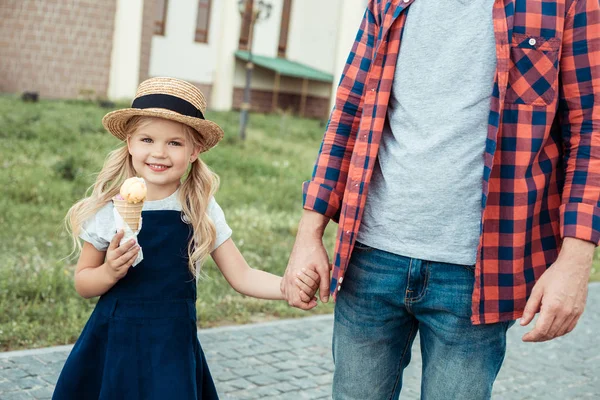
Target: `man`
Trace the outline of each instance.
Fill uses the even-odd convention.
[[[426,399],[487,399],[504,358],[507,328],[518,318],[526,326],[540,310],[535,326],[522,340],[534,342],[549,340],[572,331],[583,311],[594,249],[600,238],[600,7],[598,0],[478,0],[443,2],[430,0],[373,0],[369,3],[339,85],[334,106],[311,181],[304,184],[304,212],[281,289],[291,305],[306,309],[310,295],[294,295],[294,282],[302,268],[313,267],[319,271],[321,299],[327,301],[330,292],[336,301],[333,344],[335,367],[332,396],[336,399],[386,399],[399,397],[403,370],[409,363],[412,342],[419,331],[423,361],[422,397]],[[330,219],[339,223],[331,280],[322,235]]]

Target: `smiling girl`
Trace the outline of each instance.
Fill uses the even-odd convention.
[[[111,112],[104,117],[103,123],[107,130],[126,144],[109,154],[89,196],[76,203],[68,212],[67,219],[75,244],[81,251],[75,272],[75,288],[80,295],[87,298],[101,296],[91,316],[68,358],[57,383],[53,399],[217,399],[217,393],[196,333],[196,278],[203,260],[210,254],[230,285],[241,294],[264,299],[283,299],[280,289],[280,277],[250,267],[235,246],[223,212],[213,197],[218,185],[218,178],[198,156],[215,146],[224,135],[219,125],[205,119],[206,102],[201,92],[190,83],[170,78],[153,78],[141,83],[131,108]],[[119,245],[124,232],[116,232],[112,201],[124,180],[134,176],[144,178],[147,188],[147,198],[142,208],[143,226],[138,235],[139,247],[133,240]],[[309,270],[298,282],[313,298],[316,274]],[[144,249],[143,261],[131,268],[140,246]]]

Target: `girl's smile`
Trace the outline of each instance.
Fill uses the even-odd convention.
[[[158,164],[152,163],[154,164],[147,164],[149,163],[145,164],[154,172],[162,172],[167,170],[167,169],[171,167],[163,164]]]

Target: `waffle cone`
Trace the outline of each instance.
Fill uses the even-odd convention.
[[[125,200],[113,199],[114,206],[124,221],[134,232],[138,230],[143,205],[143,201],[138,203],[129,203]]]

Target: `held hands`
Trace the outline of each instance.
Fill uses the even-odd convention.
[[[123,230],[120,230],[113,238],[107,250],[105,264],[107,273],[116,281],[120,280],[122,278],[127,274],[128,270],[136,259],[139,251],[139,246],[134,239],[120,245],[119,244],[124,235]]]
[[[281,283],[281,291],[290,306],[306,310],[314,308],[317,304],[314,295],[318,287],[320,292],[321,301],[327,302],[329,298],[330,267],[328,255],[323,245],[321,238],[312,238],[301,237],[296,240],[289,262]]]
[[[294,281],[299,291],[301,301],[311,306],[308,309],[314,308],[317,304],[317,298],[314,296],[319,288],[320,278],[318,273],[314,269],[310,269],[302,268],[301,271],[297,272],[297,276]]]

